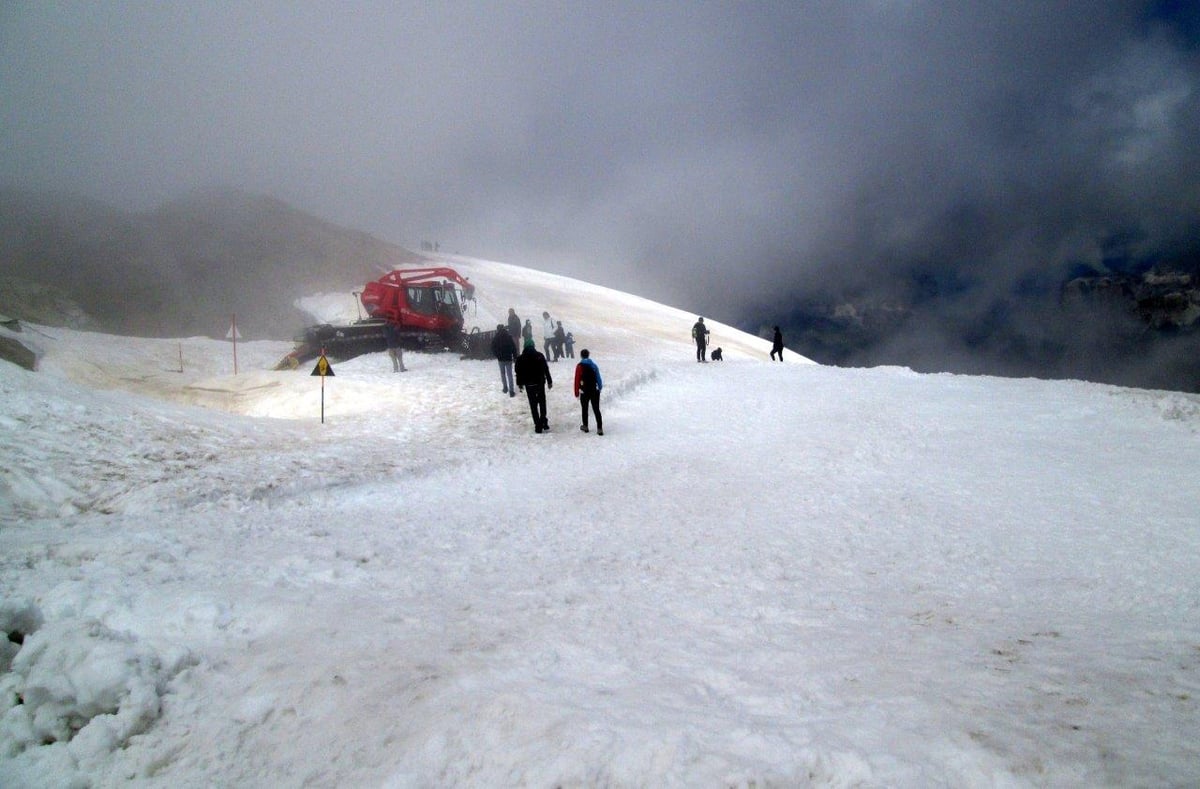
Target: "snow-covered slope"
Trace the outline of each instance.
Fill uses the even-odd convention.
[[[604,374],[605,437],[579,432],[569,363],[552,365],[551,434],[534,436],[524,398],[503,397],[495,364],[411,353],[401,375],[379,354],[340,364],[324,386],[324,425],[319,377],[268,369],[289,348],[281,343],[239,343],[237,377],[227,342],[139,340],[36,327],[41,372],[0,364],[0,623],[12,636],[0,655],[0,771],[5,785],[344,786],[978,786],[1187,785],[1199,782],[1200,548],[1200,398],[1067,382],[917,375],[902,369],[851,370],[766,361],[770,343],[712,324],[726,363],[697,365],[687,333],[696,316],[591,285],[498,263],[452,260],[479,287],[478,324],[489,329],[513,306],[524,319],[550,310],[592,351]]]

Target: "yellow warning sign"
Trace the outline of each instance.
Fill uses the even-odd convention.
[[[311,374],[313,376],[321,376],[322,378],[326,376],[334,376],[334,372],[325,355],[323,353],[319,359]]]

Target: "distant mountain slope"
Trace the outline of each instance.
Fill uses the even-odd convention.
[[[420,255],[360,232],[323,221],[271,198],[228,190],[200,192],[147,213],[125,213],[99,202],[68,195],[0,190],[0,275],[17,284],[0,292],[0,312],[32,320],[90,327],[117,334],[168,337],[223,334],[236,313],[240,332],[248,338],[288,339],[310,319],[292,305],[295,300],[320,290],[352,290],[393,266],[422,260]],[[69,306],[57,320],[45,313],[49,293]],[[37,305],[29,303],[28,293],[40,293]]]
[[[796,299],[783,321],[785,337],[799,350],[818,362],[843,366],[903,365],[922,372],[947,372],[1045,378],[1074,378],[1136,387],[1200,392],[1200,255],[1192,252],[1132,270],[1088,271],[1061,279],[1048,274],[1044,279],[1025,281],[1011,291],[985,293],[963,279],[928,271],[868,283],[854,292]]]

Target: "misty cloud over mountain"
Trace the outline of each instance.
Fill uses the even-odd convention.
[[[273,196],[309,213],[414,249],[427,238],[449,251],[526,264],[599,282],[751,328],[780,322],[798,351],[827,360],[1018,374],[1086,374],[1119,364],[1180,365],[1197,347],[1186,331],[1148,341],[1131,311],[1063,311],[1062,287],[1076,276],[1195,269],[1200,239],[1200,10],[1187,1],[944,3],[879,1],[835,4],[390,4],[378,7],[279,3],[196,5],[10,6],[0,12],[0,184],[78,192],[126,211],[147,212],[200,186],[219,184]]]
[[[248,338],[288,339],[313,319],[293,306],[296,299],[319,292],[350,292],[396,266],[418,262],[421,256],[358,231],[333,225],[271,198],[230,191],[201,191],[148,212],[127,212],[81,197],[0,190],[0,312],[35,322],[151,337],[224,336],[236,314],[239,333]]]

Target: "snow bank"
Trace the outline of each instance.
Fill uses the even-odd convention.
[[[161,714],[161,699],[171,679],[196,661],[185,649],[164,655],[129,633],[117,632],[94,620],[69,617],[44,624],[41,612],[30,602],[0,604],[0,625],[10,640],[0,684],[3,707],[0,722],[0,753],[12,778],[38,786],[52,776],[85,775],[128,744],[131,738],[146,731]],[[11,654],[14,645],[19,643],[19,650]]]

